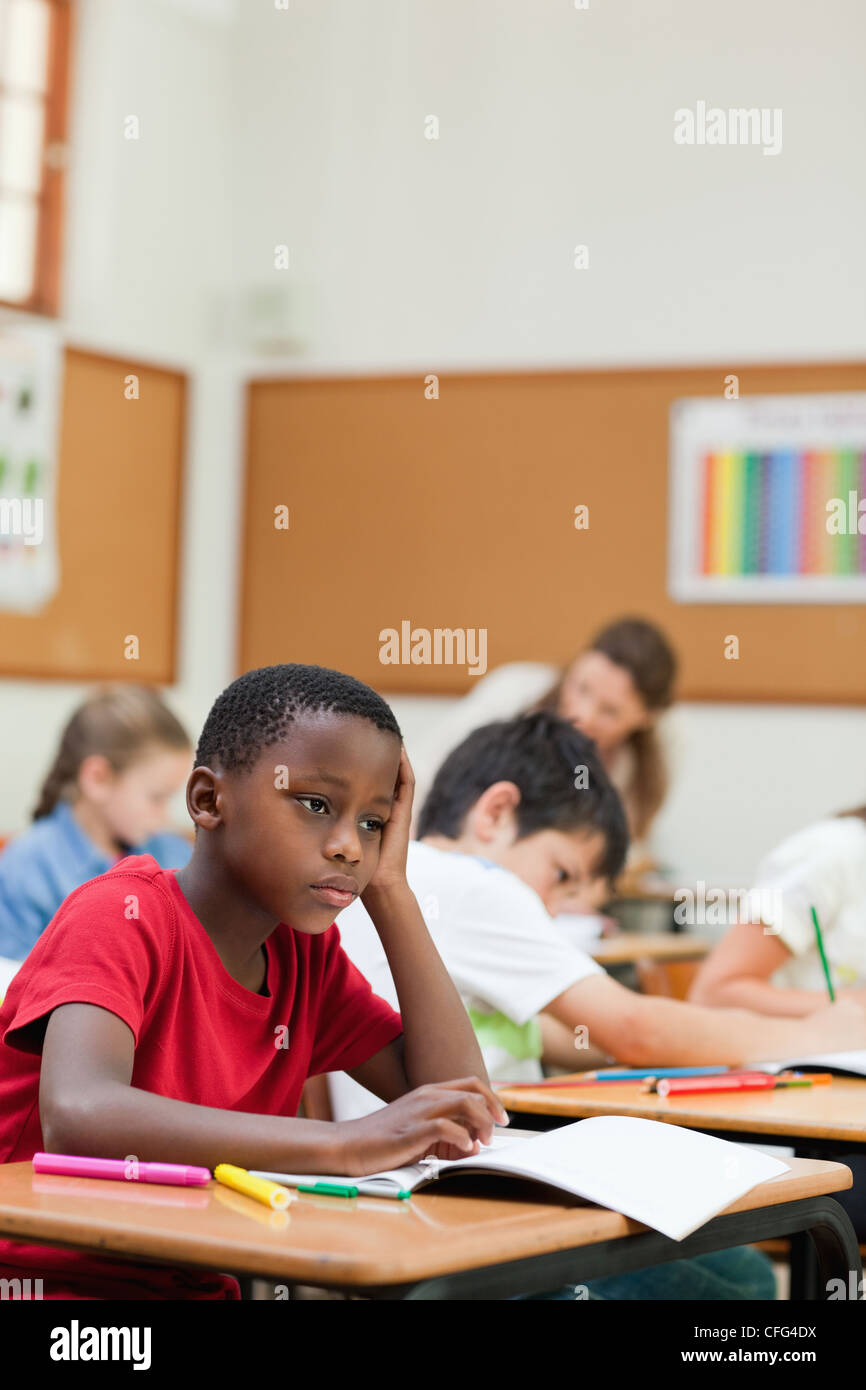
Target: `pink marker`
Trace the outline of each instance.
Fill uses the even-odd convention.
[[[133,1158],[121,1160],[74,1156],[42,1152],[34,1154],[32,1161],[34,1172],[81,1177],[121,1180],[180,1186],[203,1185],[211,1179],[211,1171],[203,1167],[153,1162],[139,1162]]]

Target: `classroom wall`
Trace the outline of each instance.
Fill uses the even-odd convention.
[[[214,347],[214,336],[222,321],[231,254],[231,187],[225,162],[231,111],[225,95],[231,90],[231,7],[220,0],[79,0],[74,62],[63,323],[70,342],[102,352],[177,367],[190,373],[187,470],[181,557],[179,680],[168,697],[193,730],[201,722],[214,693],[233,676],[233,616],[239,480],[241,400],[237,372]],[[0,725],[5,731],[0,789],[0,835],[24,826],[35,797],[36,778],[51,758],[60,727],[86,690],[75,682],[0,681]],[[123,120],[130,113],[139,115],[141,138],[137,143],[122,139]]]
[[[687,887],[702,879],[710,887],[748,888],[759,859],[780,839],[812,820],[866,803],[866,718],[861,710],[799,706],[716,704],[682,704],[666,715],[662,733],[670,758],[671,792],[650,839],[653,854],[673,885]],[[440,697],[396,697],[390,699],[411,756],[413,736],[429,735],[429,724],[452,703]]]
[[[866,14],[858,0],[769,0],[696,7],[691,0],[632,1],[577,10],[565,0],[436,1],[294,0],[288,10],[227,0],[82,0],[78,42],[66,303],[69,337],[80,344],[184,365],[192,377],[178,684],[170,694],[179,713],[195,726],[233,670],[241,428],[239,382],[249,371],[365,371],[636,364],[862,357],[866,269],[860,251],[865,199],[859,169],[866,104],[860,69]],[[744,881],[761,849],[812,815],[866,796],[866,711],[694,705],[676,712],[685,745],[695,748],[658,830],[657,851],[677,876]],[[0,796],[0,832],[20,826],[34,795],[34,766],[47,763],[60,722],[82,693],[76,686],[0,681],[0,721],[8,731]],[[774,158],[752,148],[677,148],[672,141],[673,109],[699,101],[783,108],[783,151]],[[282,336],[295,344],[289,355],[255,353],[255,331],[239,331],[228,277],[240,302],[264,302],[274,347]],[[139,145],[121,142],[116,126],[133,111],[143,120]],[[407,733],[429,704],[395,701]],[[290,270],[273,270],[273,247],[290,247]],[[573,247],[588,244],[589,270],[573,270]],[[424,121],[432,113],[440,119],[440,140],[424,140]]]
[[[266,280],[274,241],[291,246],[290,282],[308,363],[435,370],[463,366],[680,362],[862,356],[866,271],[861,253],[865,194],[860,169],[866,104],[862,73],[866,10],[859,0],[733,0],[719,5],[683,0],[593,0],[580,11],[568,0],[411,0],[294,0],[288,12],[249,5],[236,36],[239,87],[237,237],[239,275]],[[683,147],[673,142],[673,112],[703,99],[711,106],[783,108],[783,144],[776,157],[753,147]],[[589,246],[589,269],[572,268],[577,243]],[[425,139],[426,116],[440,119],[439,140]]]
[[[283,360],[286,371],[434,371],[613,364],[781,361],[862,358],[866,276],[861,234],[866,208],[860,168],[866,99],[860,72],[866,13],[859,0],[767,0],[696,6],[693,0],[631,0],[579,10],[564,0],[498,0],[495,5],[438,0],[436,5],[332,0],[276,14],[266,6],[246,16],[236,42],[246,113],[239,142],[236,267],[250,285],[267,279],[273,242],[290,244],[289,297],[302,353]],[[866,710],[693,704],[671,717],[677,761],[671,798],[657,828],[653,848],[676,880],[745,884],[763,850],[809,819],[866,799]],[[783,151],[775,157],[749,147],[677,147],[672,140],[673,111],[703,99],[710,105],[782,108]],[[438,702],[394,700],[408,737]],[[575,244],[589,246],[589,269],[573,269]],[[439,141],[424,139],[425,118],[439,117]]]

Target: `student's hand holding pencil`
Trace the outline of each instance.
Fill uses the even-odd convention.
[[[866,1012],[861,1004],[850,998],[839,998],[833,1004],[828,1004],[812,1013],[803,1023],[813,1035],[815,1053],[834,1052],[866,1049]]]

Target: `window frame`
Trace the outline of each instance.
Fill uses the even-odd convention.
[[[63,236],[66,178],[69,91],[70,81],[72,12],[74,0],[45,0],[49,8],[49,19],[40,188],[33,198],[37,205],[32,293],[25,300],[8,300],[0,297],[0,308],[49,317],[59,316],[62,276]]]

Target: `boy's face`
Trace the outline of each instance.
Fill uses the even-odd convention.
[[[515,840],[508,846],[492,845],[489,856],[513,872],[537,892],[552,916],[565,913],[588,914],[595,913],[611,895],[608,881],[596,869],[604,851],[605,841],[602,832],[584,829],[567,832],[552,829],[537,832]]]
[[[365,889],[377,866],[384,824],[389,818],[399,768],[401,744],[397,737],[362,718],[325,714],[298,718],[282,741],[264,750],[251,773],[220,774],[219,806],[222,822],[217,831],[222,837],[220,853],[242,892],[271,917],[313,935],[325,931],[339,913]]]

